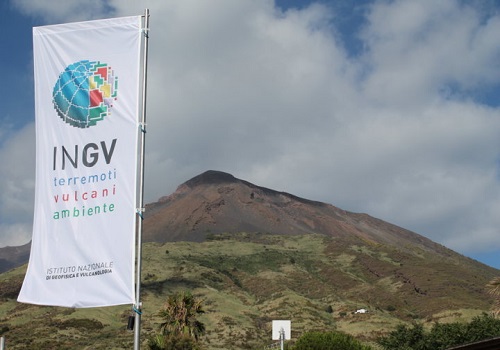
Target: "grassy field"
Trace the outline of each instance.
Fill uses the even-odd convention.
[[[353,335],[362,341],[371,342],[401,323],[421,322],[429,324],[433,322],[467,321],[490,308],[490,300],[486,297],[483,287],[491,277],[491,272],[458,257],[452,257],[446,260],[424,251],[397,251],[390,247],[370,244],[358,239],[340,241],[320,235],[280,236],[241,233],[211,236],[211,240],[203,243],[181,242],[161,244],[148,243],[143,246],[142,298],[144,303],[142,335],[143,342],[158,330],[159,321],[157,313],[168,295],[178,291],[188,290],[204,301],[205,314],[199,319],[206,324],[207,333],[203,340],[207,349],[262,349],[264,345],[271,343],[271,323],[273,319],[289,319],[292,323],[292,338],[297,339],[304,331],[337,329]],[[25,266],[0,275],[0,331],[7,340],[8,349],[123,349],[132,347],[133,333],[126,330],[127,319],[131,312],[131,306],[84,309],[45,307],[16,303],[16,299],[25,271]],[[354,314],[358,308],[368,308],[368,314]]]

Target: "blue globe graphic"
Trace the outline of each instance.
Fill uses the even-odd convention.
[[[66,67],[64,71],[60,74],[54,87],[52,96],[54,107],[59,117],[67,123],[75,127],[82,128],[87,128],[94,125],[110,114],[113,103],[117,97],[117,86],[118,80],[113,71],[107,64],[97,61],[81,60]]]

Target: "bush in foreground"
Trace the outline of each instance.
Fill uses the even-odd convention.
[[[372,348],[363,344],[350,335],[338,332],[308,332],[299,338],[292,348],[294,350],[371,350]]]
[[[387,336],[380,338],[377,342],[386,350],[436,350],[447,349],[450,347],[479,341],[498,336],[500,336],[500,320],[496,319],[492,316],[485,313],[474,318],[468,323],[462,323],[458,322],[443,324],[435,323],[429,331],[426,331],[421,324],[415,324],[412,326],[399,325],[396,329]]]
[[[150,350],[201,350],[201,347],[192,337],[184,335],[157,335],[150,338],[148,342],[148,346]]]

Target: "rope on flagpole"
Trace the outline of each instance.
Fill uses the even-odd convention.
[[[132,308],[132,309],[134,312],[140,315],[142,315],[142,311],[136,308],[135,307],[134,305]]]
[[[136,212],[141,219],[142,220],[144,220],[144,216],[143,212],[145,211],[145,208],[138,208],[136,211]]]

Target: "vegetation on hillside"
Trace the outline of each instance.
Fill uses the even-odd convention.
[[[494,300],[494,303],[492,307],[492,312],[495,317],[499,317],[500,315],[500,277],[495,277],[488,283],[486,287],[488,291],[489,294],[493,296]]]
[[[350,335],[339,332],[331,331],[329,332],[308,332],[301,336],[291,348],[291,350],[371,350],[371,347],[363,344]]]
[[[454,256],[444,259],[424,250],[398,249],[391,246],[376,244],[354,237],[343,239],[314,234],[293,236],[241,233],[237,234],[213,235],[212,241],[202,242],[148,243],[143,246],[143,269],[141,338],[145,349],[150,337],[159,333],[158,325],[165,321],[159,314],[168,296],[187,290],[202,300],[204,312],[196,317],[206,328],[202,340],[204,349],[260,349],[271,343],[272,319],[288,319],[292,320],[292,339],[296,340],[309,331],[329,332],[333,330],[349,334],[363,342],[369,342],[395,329],[399,323],[410,324],[414,321],[423,323],[467,321],[491,308],[491,302],[483,287],[499,272]],[[127,320],[132,311],[130,305],[101,308],[79,309],[48,307],[17,303],[16,299],[26,270],[26,266],[0,274],[0,332],[6,339],[8,349],[83,349],[106,350],[132,348],[133,334],[126,330]],[[354,314],[360,308],[369,309],[367,314]],[[189,341],[179,337],[178,344]]]

